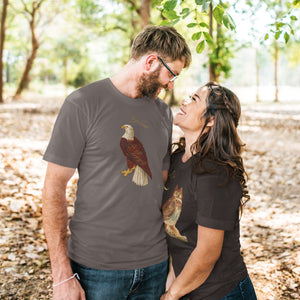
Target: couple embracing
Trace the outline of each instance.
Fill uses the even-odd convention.
[[[236,132],[241,112],[239,100],[230,90],[215,83],[209,83],[198,89],[189,97],[182,101],[179,112],[173,117],[171,110],[158,96],[162,89],[172,89],[183,68],[188,67],[191,61],[191,53],[184,39],[174,28],[165,26],[148,26],[133,41],[130,60],[118,74],[83,87],[67,97],[58,115],[44,159],[48,162],[43,191],[43,221],[51,262],[53,282],[53,299],[127,300],[230,299],[257,299],[240,251],[239,232],[240,212],[244,202],[249,199],[241,153],[243,145]],[[75,212],[69,224],[71,235],[67,235],[68,220],[66,194],[66,186],[77,168],[79,176],[75,204]],[[172,123],[180,127],[185,135],[172,147]]]

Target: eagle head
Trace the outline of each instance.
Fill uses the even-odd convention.
[[[124,125],[120,127],[125,130],[125,132],[123,136],[121,136],[128,140],[133,140],[134,138],[134,131],[132,126],[127,124]]]

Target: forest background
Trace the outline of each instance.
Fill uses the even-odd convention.
[[[0,61],[0,229],[0,297],[4,299],[50,299],[52,294],[51,270],[41,221],[41,192],[45,167],[42,156],[47,145],[56,116],[65,97],[73,90],[92,82],[115,74],[129,60],[130,46],[137,33],[148,24],[163,24],[174,26],[186,39],[192,50],[193,60],[191,66],[180,75],[173,90],[160,95],[172,108],[175,113],[181,100],[209,80],[217,81],[233,90],[239,97],[242,104],[242,118],[239,128],[240,135],[246,144],[244,159],[249,178],[248,183],[251,199],[244,213],[241,224],[242,250],[259,299],[300,299],[300,235],[299,231],[300,209],[300,133],[300,21],[300,0],[242,0],[236,1],[184,0],[105,0],[3,0],[1,4]],[[68,214],[72,217],[77,178],[75,174],[68,187]],[[174,140],[182,133],[174,126]]]

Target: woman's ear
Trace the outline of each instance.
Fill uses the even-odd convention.
[[[215,120],[214,116],[211,116],[206,126],[209,127],[213,127],[214,123],[214,118]]]

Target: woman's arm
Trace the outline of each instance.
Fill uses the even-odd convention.
[[[170,258],[169,266],[169,270],[166,282],[166,286],[165,291],[168,291],[172,284],[176,278],[172,263],[171,259]]]
[[[175,280],[167,292],[161,298],[161,300],[177,300],[181,297],[187,294],[200,286],[206,280],[213,269],[215,264],[220,256],[222,248],[224,236],[224,231],[222,230],[213,229],[200,226],[198,226],[198,239],[196,247],[190,256],[183,269],[179,275]]]

